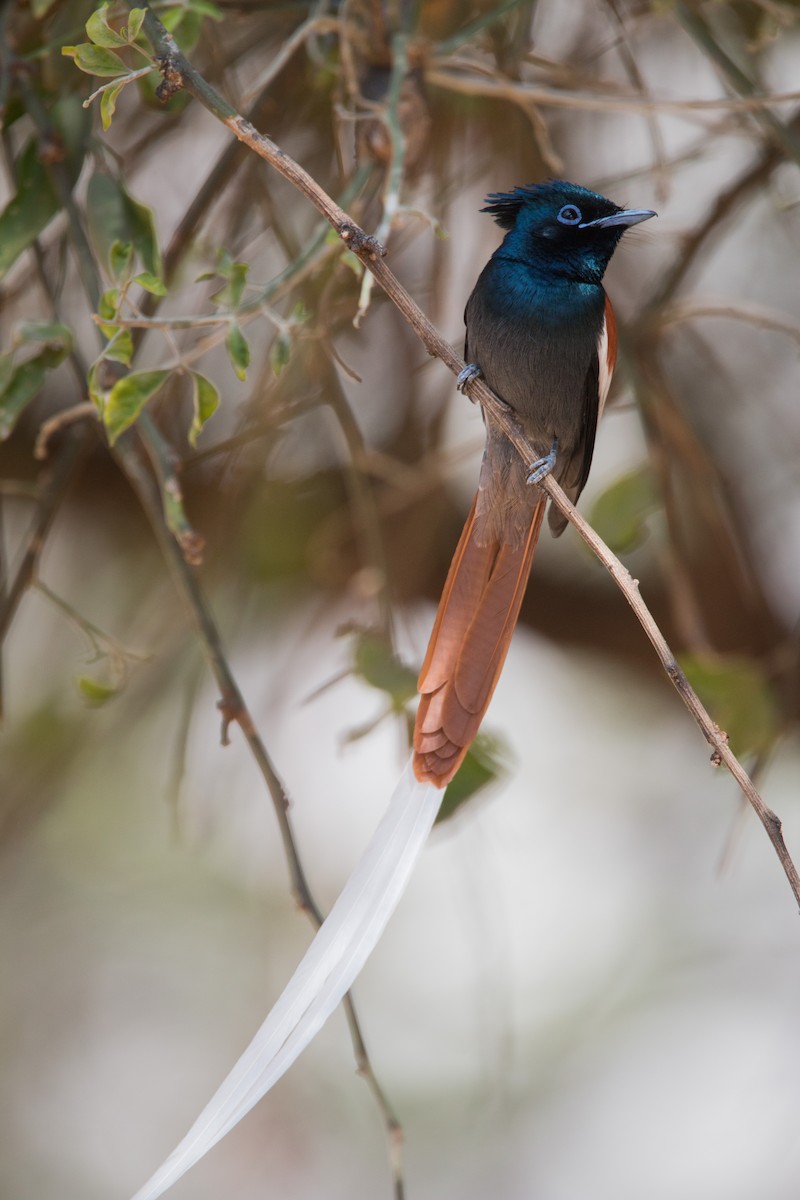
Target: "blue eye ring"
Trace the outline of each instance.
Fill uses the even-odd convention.
[[[562,224],[568,226],[577,226],[582,222],[583,218],[580,210],[575,204],[566,204],[560,210],[557,215],[557,221]]]

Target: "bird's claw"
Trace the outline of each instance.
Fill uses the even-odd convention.
[[[527,478],[527,483],[533,485],[537,485],[548,475],[552,472],[556,464],[558,439],[554,438],[552,446],[548,454],[536,460],[530,464],[529,471]]]
[[[462,394],[466,394],[465,391],[467,385],[475,379],[480,377],[482,373],[480,367],[474,363],[470,363],[461,371],[457,377],[456,384],[457,388]]]

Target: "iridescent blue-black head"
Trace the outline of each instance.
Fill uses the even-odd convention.
[[[509,231],[499,254],[505,257],[513,256],[562,277],[599,282],[625,229],[657,215],[652,211],[624,209],[602,196],[578,185],[562,181],[551,180],[528,187],[519,187],[508,193],[495,193],[486,197],[489,203],[482,211],[490,213],[501,227]]]

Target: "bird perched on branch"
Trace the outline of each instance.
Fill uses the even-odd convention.
[[[478,730],[502,670],[522,602],[547,500],[536,484],[550,471],[574,502],[587,482],[598,423],[607,395],[616,358],[617,338],[613,311],[602,285],[602,277],[625,229],[657,215],[649,210],[625,210],[602,196],[569,182],[552,181],[490,195],[485,209],[507,233],[480,275],[465,309],[467,366],[458,379],[462,391],[478,375],[515,413],[526,436],[541,457],[528,465],[486,413],[486,442],[477,493],[450,567],[418,685],[420,700],[414,732],[414,771],[417,779],[443,787],[452,779]],[[559,536],[567,524],[563,515],[551,505],[548,520],[552,535]]]
[[[542,457],[526,465],[487,416],[487,442],[477,495],[451,566],[419,684],[422,695],[417,718],[413,761],[402,774],[383,819],[306,954],[262,1026],[181,1142],[137,1193],[133,1200],[157,1200],[277,1082],[314,1036],[354,982],[399,901],[439,810],[442,788],[452,778],[478,728],[497,681],[517,618],[545,508],[545,496],[533,485],[550,470],[574,499],[580,493],[589,471],[597,422],[609,385],[616,347],[613,316],[600,281],[624,229],[656,214],[642,210],[624,210],[600,196],[570,184],[553,182],[491,196],[487,210],[509,232],[478,280],[466,308],[468,366],[460,378],[462,388],[477,374],[516,412],[528,439]],[[557,536],[566,524],[558,511],[550,511],[550,527]]]

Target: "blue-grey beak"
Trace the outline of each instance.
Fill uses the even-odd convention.
[[[622,210],[616,213],[588,222],[578,225],[579,229],[594,228],[605,228],[619,226],[629,227],[656,216],[655,212],[651,210]]]

